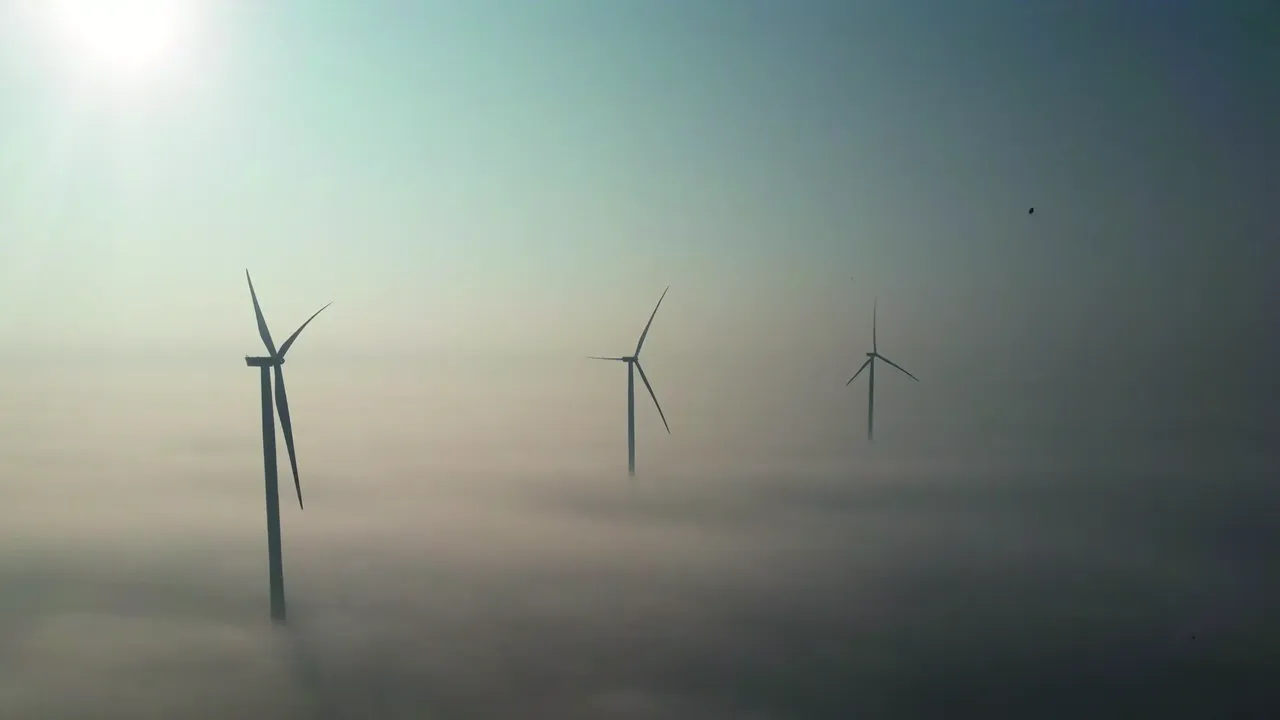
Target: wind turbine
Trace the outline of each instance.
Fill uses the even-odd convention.
[[[919,383],[919,379],[886,357],[878,353],[876,322],[878,299],[873,301],[873,350],[866,353],[867,359],[850,380],[845,383],[847,388],[864,369],[869,369],[868,415],[867,436],[868,442],[873,441],[873,425],[875,370],[875,360],[880,360],[897,369]]]
[[[282,371],[285,355],[305,327],[331,303],[327,304],[309,318],[277,349],[272,339],[254,290],[251,278],[247,269],[246,274],[254,307],[259,334],[269,352],[265,357],[245,357],[247,366],[260,368],[263,442],[265,480],[271,616],[274,622],[283,623],[286,618],[283,578],[275,432],[273,412],[271,368],[275,368],[274,381],[274,392],[300,507],[303,505],[297,466],[290,414]]]
[[[662,410],[651,385],[639,361],[640,352],[658,309],[668,290],[669,285],[664,291],[639,338],[635,351],[632,356],[612,357],[602,357],[592,356],[588,359],[619,361],[626,362],[628,371],[627,380],[628,444],[628,459],[629,475],[635,476],[635,428],[634,371],[638,370],[641,378],[651,396],[669,434],[670,430]]]

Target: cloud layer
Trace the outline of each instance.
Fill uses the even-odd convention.
[[[536,422],[503,407],[539,407],[530,395],[486,400],[473,386],[432,389],[390,374],[325,383],[302,367],[289,379],[308,509],[282,507],[289,626],[268,623],[261,461],[252,378],[200,369],[145,376],[128,369],[10,383],[0,415],[4,502],[0,514],[0,718],[547,718],[1162,717],[1246,716],[1266,706],[1267,669],[1277,666],[1278,623],[1269,617],[1276,529],[1271,473],[1239,465],[1173,464],[1146,452],[1130,465],[1117,456],[1080,453],[1076,462],[1033,470],[1034,452],[1017,463],[968,462],[916,452],[891,425],[873,454],[859,444],[814,444],[806,425],[757,443],[748,426],[734,446],[684,416],[689,435],[660,436],[642,424],[640,476],[626,479],[616,403],[569,397]]]
[[[1147,492],[1160,478],[870,478],[662,477],[641,479],[494,476],[459,479],[396,477],[396,488],[423,487],[410,502],[392,495],[317,497],[307,513],[285,510],[286,575],[292,622],[284,629],[266,623],[265,562],[257,492],[209,493],[200,514],[160,501],[119,524],[108,507],[61,511],[53,498],[27,504],[34,522],[10,522],[1,562],[4,647],[0,715],[43,718],[238,717],[576,717],[663,718],[995,715],[1200,717],[1262,709],[1263,669],[1276,659],[1276,623],[1266,617],[1262,550],[1279,539],[1263,520],[1263,486],[1232,477],[1233,500],[1209,503],[1175,482],[1161,497]],[[77,517],[85,530],[62,533]]]

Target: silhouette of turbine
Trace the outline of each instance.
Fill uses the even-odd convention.
[[[275,432],[272,398],[272,368],[274,368],[274,392],[300,507],[303,506],[291,421],[282,369],[286,353],[305,327],[331,303],[325,305],[305,322],[277,349],[272,339],[254,290],[251,278],[247,269],[246,274],[253,303],[259,333],[269,353],[266,357],[245,357],[247,366],[260,368],[263,442],[266,502],[271,618],[274,622],[283,623],[286,619],[283,578]]]
[[[846,383],[846,387],[850,385],[863,370],[869,368],[868,420],[867,431],[867,437],[869,443],[873,440],[874,397],[875,373],[875,360],[880,360],[897,369],[919,383],[919,379],[886,357],[878,353],[876,322],[878,299],[873,302],[873,350],[866,353],[867,359],[854,375]]]
[[[669,434],[670,429],[653,389],[639,361],[639,354],[652,324],[657,311],[669,288],[669,285],[664,291],[639,338],[635,351],[632,356],[612,357],[602,357],[592,356],[588,359],[619,361],[625,362],[628,368],[627,383],[628,443],[628,461],[629,475],[635,476],[635,431],[634,370],[638,370],[643,381],[656,407]]]

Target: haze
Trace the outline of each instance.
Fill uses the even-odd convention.
[[[1271,717],[1280,626],[1264,610],[1275,560],[1276,387],[1274,188],[1280,186],[1275,3],[1005,2],[396,3],[206,2],[179,69],[126,85],[70,75],[24,18],[34,4],[0,0],[0,706],[13,718],[277,717]],[[278,337],[333,300],[289,353],[289,395],[308,510],[282,507],[289,628],[268,623],[257,378],[241,357],[261,352],[243,272],[247,266]],[[669,437],[641,387],[637,395],[637,478],[626,478],[625,367],[584,358],[628,353],[664,286],[672,286],[644,346],[644,364],[673,429]],[[865,441],[866,382],[842,386],[871,348],[871,305],[878,297],[880,350],[922,379],[877,375],[875,447]]]

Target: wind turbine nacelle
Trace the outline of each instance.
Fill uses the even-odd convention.
[[[278,366],[284,363],[283,358],[261,357],[255,357],[245,356],[247,366],[254,367],[267,367]]]

